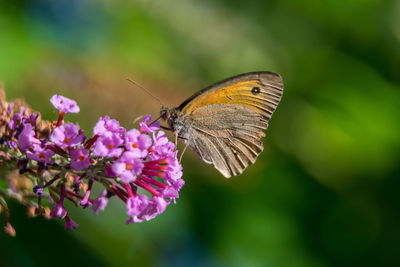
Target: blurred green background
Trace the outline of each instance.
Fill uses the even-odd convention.
[[[255,165],[249,167],[243,175],[226,180],[211,166],[204,163],[192,152],[186,154],[183,163],[185,184],[179,200],[153,221],[125,226],[125,209],[120,201],[111,202],[104,212],[95,217],[90,210],[71,209],[72,216],[80,225],[79,230],[66,232],[59,221],[27,218],[25,208],[16,203],[11,203],[11,220],[18,233],[15,239],[0,233],[0,266],[15,266],[93,265],[100,266],[400,266],[400,1],[371,0],[276,0],[272,1],[206,0],[171,0],[111,1],[63,0],[15,1],[0,0],[0,78],[4,83],[8,99],[23,97],[48,120],[58,117],[48,100],[52,94],[61,94],[77,100],[81,108],[81,114],[67,116],[67,120],[76,121],[89,133],[99,116],[109,115],[119,120],[126,128],[133,128],[133,119],[144,114],[158,115],[159,104],[139,89],[131,86],[124,78],[131,77],[148,88],[170,106],[175,106],[196,91],[217,81],[239,73],[260,70],[270,70],[282,74],[285,85],[284,97],[272,120],[264,142],[265,149]]]

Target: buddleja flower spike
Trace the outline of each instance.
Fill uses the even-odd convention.
[[[41,120],[39,113],[34,113],[21,101],[10,103],[5,101],[4,92],[2,92],[3,97],[0,101],[0,158],[2,177],[6,186],[0,187],[0,210],[6,214],[5,232],[15,236],[15,231],[10,222],[10,213],[6,202],[6,198],[12,198],[27,206],[32,216],[40,214],[48,218],[57,218],[65,220],[65,228],[70,229],[79,226],[70,216],[64,202],[71,201],[76,205],[84,208],[91,207],[96,216],[100,210],[104,210],[110,198],[116,196],[126,205],[126,211],[129,217],[126,223],[140,222],[150,220],[162,213],[171,202],[175,202],[184,183],[182,176],[182,167],[177,158],[177,151],[174,144],[168,140],[164,132],[160,131],[158,122],[148,124],[152,116],[146,116],[140,124],[140,129],[125,130],[118,121],[107,116],[99,118],[93,129],[93,136],[87,137],[79,125],[71,122],[64,122],[64,114],[77,113],[81,110],[75,101],[60,95],[54,95],[50,100],[54,107],[60,111],[56,121],[52,122]],[[97,197],[93,197],[94,183],[103,188]]]

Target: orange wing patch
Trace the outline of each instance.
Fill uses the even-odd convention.
[[[197,108],[209,105],[220,104],[237,104],[246,106],[258,112],[266,113],[266,117],[270,117],[275,109],[281,98],[282,94],[283,86],[281,77],[267,73],[259,73],[244,76],[240,76],[216,85],[215,87],[199,95],[193,99],[182,109],[182,113],[190,114],[194,112]]]

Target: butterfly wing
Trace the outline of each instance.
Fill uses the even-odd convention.
[[[204,161],[213,165],[227,178],[241,174],[246,167],[254,163],[257,157],[263,150],[261,139],[264,135],[263,130],[267,129],[268,123],[282,96],[283,86],[281,77],[277,74],[269,72],[258,72],[239,75],[223,81],[201,91],[187,100],[178,108],[186,126],[186,133],[185,137],[190,147],[199,154]]]
[[[236,176],[242,173],[246,167],[254,163],[257,157],[263,149],[263,146],[260,138],[264,136],[262,130],[266,128],[268,124],[267,120],[260,114],[245,106],[239,105],[231,105],[227,108],[225,105],[217,104],[199,108],[196,112],[196,116],[191,118],[188,130],[189,134],[188,145],[195,151],[196,151],[205,162],[212,164],[226,177]]]

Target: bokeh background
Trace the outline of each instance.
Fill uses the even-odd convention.
[[[16,203],[11,203],[12,222],[17,231],[15,239],[0,233],[0,266],[15,266],[93,265],[100,266],[400,266],[400,1],[381,0],[275,0],[269,1],[213,0],[143,0],[139,1],[107,0],[57,0],[19,1],[0,0],[0,75],[9,99],[23,97],[47,119],[55,119],[57,115],[49,101],[52,94],[61,94],[77,100],[81,108],[81,114],[67,116],[67,120],[76,121],[89,133],[99,116],[108,115],[119,120],[126,128],[132,128],[135,117],[150,113],[157,116],[160,105],[140,89],[130,85],[124,78],[131,77],[148,88],[170,106],[175,106],[196,91],[217,81],[239,73],[258,70],[270,70],[282,74],[285,84],[285,94],[272,120],[264,142],[265,149],[255,165],[248,168],[243,175],[226,180],[211,166],[204,163],[192,152],[186,154],[183,161],[186,184],[176,205],[169,206],[166,212],[152,221],[134,225],[124,225],[127,216],[120,201],[112,202],[97,218],[88,210],[72,209],[72,216],[80,225],[78,230],[65,232],[61,221],[27,218],[25,208]]]

